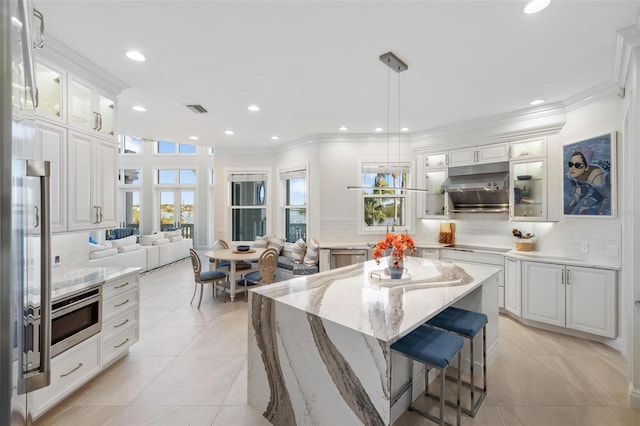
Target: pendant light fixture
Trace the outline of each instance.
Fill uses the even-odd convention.
[[[390,51],[378,57],[382,62],[388,66],[387,85],[387,162],[385,170],[386,174],[392,174],[394,178],[407,172],[406,168],[400,160],[400,93],[400,73],[408,69],[408,65]],[[398,140],[398,158],[396,163],[392,163],[390,159],[390,112],[391,108],[390,103],[390,71],[393,70],[398,74],[398,130],[397,134]],[[427,189],[422,189],[406,187],[392,187],[388,186],[380,187],[376,186],[372,187],[368,186],[347,186],[347,190],[389,190],[409,192],[427,192]]]

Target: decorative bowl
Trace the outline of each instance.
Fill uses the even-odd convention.
[[[533,177],[530,175],[518,175],[517,178],[519,180],[529,180]]]
[[[250,246],[248,245],[239,245],[236,247],[237,251],[242,252],[246,252],[250,250]]]

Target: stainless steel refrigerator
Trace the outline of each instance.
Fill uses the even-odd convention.
[[[31,423],[30,406],[33,391],[49,385],[50,345],[50,248],[48,171],[49,163],[39,161],[36,133],[35,110],[37,102],[35,75],[34,50],[43,39],[39,31],[45,26],[41,16],[35,17],[31,0],[1,0],[0,5],[0,263],[0,425],[23,425]],[[34,24],[38,24],[35,29],[39,36],[34,36]]]

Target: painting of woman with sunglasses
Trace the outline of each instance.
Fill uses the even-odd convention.
[[[564,215],[584,215],[611,216],[611,181],[610,177],[611,169],[611,135],[607,134],[564,147],[565,168]]]

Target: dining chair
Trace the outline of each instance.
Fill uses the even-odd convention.
[[[274,248],[267,248],[260,256],[258,260],[258,270],[244,274],[242,278],[237,285],[244,286],[248,289],[249,286],[269,284],[275,282],[275,274],[278,263],[278,251]],[[247,298],[245,290],[245,300]]]
[[[203,288],[204,284],[210,283],[213,285],[212,294],[214,298],[217,293],[217,285],[222,283],[226,299],[226,287],[228,280],[228,276],[225,272],[219,271],[207,271],[203,272],[201,271],[202,267],[200,259],[197,253],[194,249],[190,248],[190,253],[194,276],[195,283],[194,292],[190,303],[191,305],[195,297],[198,286],[199,284],[201,289],[197,308],[200,309],[204,289]]]
[[[212,258],[209,260],[210,270],[216,270],[226,272],[228,272],[230,268],[230,261],[226,260],[220,260]],[[228,243],[224,240],[220,239],[213,242],[212,250],[229,249]],[[236,262],[236,270],[239,271],[249,269],[251,269],[251,263],[243,261],[238,261],[240,262]]]

